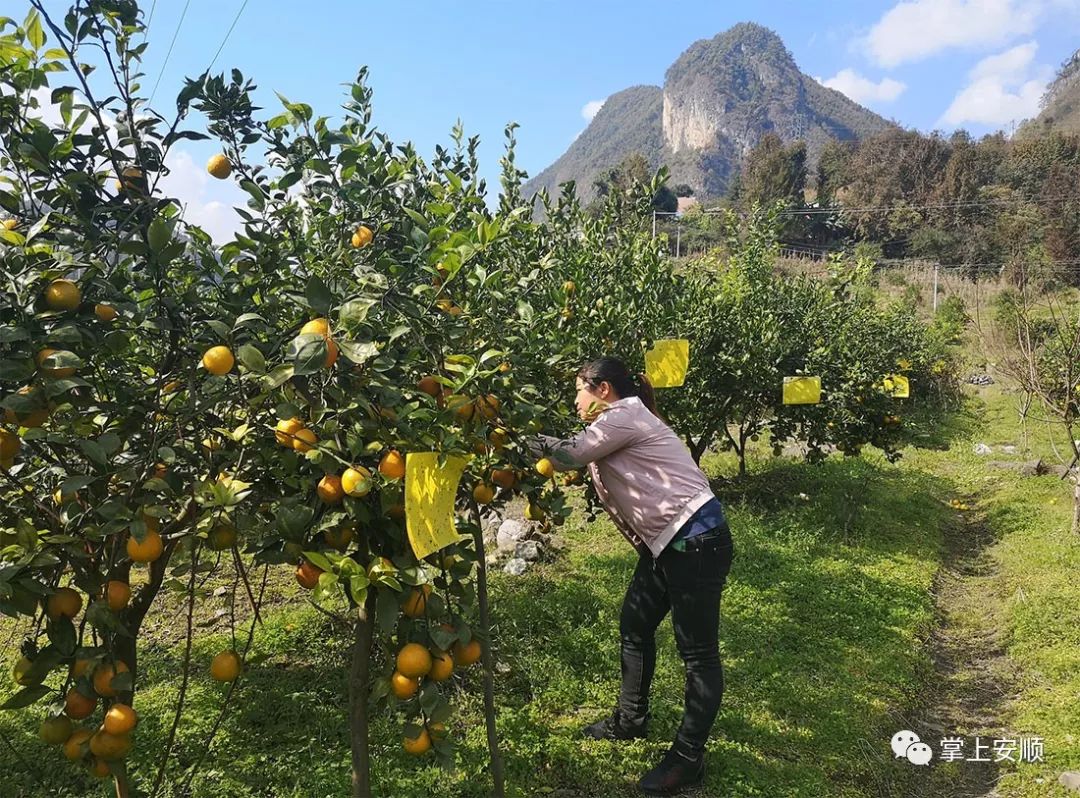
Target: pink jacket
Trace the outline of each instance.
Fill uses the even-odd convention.
[[[601,501],[619,529],[638,550],[645,546],[657,558],[678,531],[700,507],[714,497],[707,478],[693,460],[685,445],[666,424],[650,412],[637,396],[614,401],[584,431],[566,440],[540,435],[538,448],[548,449],[557,471],[588,465],[594,485]]]

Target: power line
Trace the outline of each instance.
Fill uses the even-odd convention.
[[[152,103],[166,67],[170,58],[181,27],[184,20],[190,4],[190,0],[186,0],[181,16],[171,41],[169,47],[150,96],[148,104]]]
[[[225,46],[248,3],[248,0],[243,1],[229,28],[215,54],[206,71],[209,72],[213,67]]]

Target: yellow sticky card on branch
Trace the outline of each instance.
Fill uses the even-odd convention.
[[[783,385],[783,404],[787,405],[808,404],[818,404],[821,400],[821,378],[817,376],[801,376],[797,377],[785,377]]]
[[[645,364],[646,376],[655,388],[663,388],[678,387],[684,385],[689,363],[689,341],[685,339],[668,339],[655,341],[652,349],[645,353]]]
[[[460,480],[466,464],[466,459],[456,456],[447,457],[443,465],[439,464],[440,455],[436,452],[426,453],[409,453],[406,458],[405,493],[406,524],[408,537],[416,558],[421,559],[462,539],[454,526],[454,506]]]
[[[893,374],[885,377],[883,382],[885,391],[895,398],[909,398],[910,392],[910,386],[908,378],[902,375]]]

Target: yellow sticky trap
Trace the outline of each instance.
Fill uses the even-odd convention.
[[[655,388],[663,388],[678,387],[684,385],[689,363],[689,341],[685,339],[668,339],[655,341],[652,349],[645,353],[645,364],[646,376]]]
[[[808,404],[818,404],[821,400],[821,379],[818,375],[811,377],[785,377],[783,385],[783,404],[787,405]]]
[[[895,398],[909,398],[910,392],[910,388],[909,379],[902,375],[893,374],[885,377],[883,382],[885,391]]]
[[[426,453],[409,453],[406,458],[405,495],[406,527],[409,540],[416,557],[421,559],[462,539],[454,527],[454,506],[459,483],[467,461],[459,456],[449,456],[443,465],[439,465],[439,452]]]

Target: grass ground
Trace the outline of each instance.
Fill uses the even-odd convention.
[[[721,456],[707,463],[730,513],[737,555],[724,598],[722,636],[728,690],[709,751],[709,776],[700,796],[861,798],[972,795],[961,766],[920,769],[892,758],[887,739],[904,724],[936,717],[974,726],[947,731],[975,736],[986,698],[971,677],[985,651],[963,648],[968,640],[988,633],[1010,665],[1011,681],[994,700],[993,722],[1014,733],[1044,737],[1047,764],[1008,767],[997,792],[1004,798],[1065,795],[1055,783],[1059,771],[1079,765],[1080,682],[1078,546],[1068,535],[1070,489],[1054,477],[1025,478],[971,453],[974,442],[1020,444],[1010,397],[995,386],[981,391],[962,412],[931,428],[896,466],[876,457],[833,459],[818,467],[764,457],[752,461],[748,477],[729,481],[735,463]],[[668,624],[661,628],[651,739],[629,744],[583,741],[578,728],[610,709],[618,686],[617,609],[635,557],[606,521],[566,528],[567,553],[517,579],[497,574],[493,583],[499,720],[512,796],[631,796],[635,779],[661,756],[679,721],[683,674]],[[346,795],[349,773],[345,696],[346,632],[306,605],[283,573],[270,584],[271,601],[254,647],[264,660],[252,668],[216,740],[185,786],[185,775],[205,752],[207,735],[221,706],[223,690],[204,676],[211,655],[228,644],[224,618],[198,617],[194,679],[165,794],[204,798],[305,797]],[[399,724],[391,717],[378,718],[374,731],[374,777],[380,794],[395,797],[488,795],[478,673],[470,672],[462,683],[451,731],[459,743],[458,766],[452,773],[409,758],[399,748]],[[18,797],[104,795],[108,792],[35,740],[32,712],[0,714],[0,795]],[[182,662],[182,616],[175,596],[152,630],[141,660],[147,669],[137,705],[142,717],[134,759],[143,785],[163,747]],[[943,613],[941,576],[956,553],[977,548],[983,565],[954,584],[952,612]],[[944,663],[936,646],[944,623],[962,655]],[[1034,430],[1027,441],[1032,453],[1046,454],[1045,430]],[[947,505],[955,496],[970,500],[974,509],[962,513]],[[0,621],[3,640],[16,630]]]

